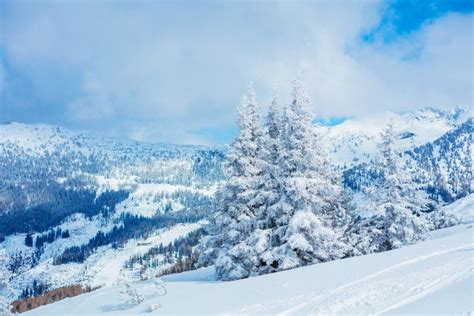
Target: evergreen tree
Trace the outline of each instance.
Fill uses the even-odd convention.
[[[33,245],[33,239],[31,234],[29,233],[28,233],[25,238],[25,245],[29,247],[32,247]]]
[[[337,229],[336,224],[343,226],[346,215],[345,206],[341,204],[342,200],[343,189],[338,180],[328,167],[329,165],[323,150],[319,145],[312,122],[313,116],[310,110],[310,101],[299,79],[296,79],[293,83],[292,103],[284,108],[279,131],[279,152],[277,160],[277,182],[280,190],[278,202],[269,206],[266,221],[270,231],[260,232],[259,245],[269,249],[262,254],[260,261],[260,269],[264,273],[282,270],[313,263],[325,261],[343,257],[348,247],[340,240],[342,230]]]
[[[7,258],[6,254],[4,250],[0,250],[0,315],[6,315],[4,316],[12,315],[10,308],[10,304],[7,298],[9,294],[10,280],[10,272],[7,267]]]
[[[425,238],[427,226],[422,214],[428,203],[427,195],[420,189],[420,185],[414,181],[415,175],[415,170],[410,168],[403,156],[398,150],[396,144],[396,135],[393,125],[389,124],[382,132],[382,140],[378,147],[379,151],[377,164],[380,174],[376,185],[368,188],[365,193],[370,202],[367,206],[377,211],[374,215],[367,219],[359,217],[350,231],[356,254],[385,251],[401,247],[402,245],[414,243]]]
[[[396,143],[397,135],[392,124],[389,124],[382,132],[382,141],[378,146],[379,150],[378,161],[378,168],[382,174],[382,182],[381,184],[382,190],[376,190],[382,194],[376,196],[381,203],[396,203],[402,207],[409,210],[416,215],[420,215],[423,211],[427,209],[429,201],[428,196],[422,190],[422,183],[418,183],[422,176],[421,169],[417,168],[416,164],[412,164],[398,149]]]
[[[265,150],[262,151],[265,162],[265,166],[263,178],[264,180],[263,185],[260,189],[259,194],[260,200],[263,202],[258,213],[256,227],[246,240],[246,244],[253,249],[253,254],[256,258],[252,261],[258,265],[252,267],[252,274],[263,274],[271,272],[272,267],[268,265],[263,258],[268,255],[268,253],[271,249],[271,239],[276,226],[275,218],[272,217],[272,209],[279,203],[282,192],[280,178],[280,172],[278,164],[281,147],[281,132],[282,116],[278,107],[277,94],[275,90],[271,104],[264,122],[264,130]]]
[[[205,239],[204,251],[201,257],[201,262],[209,262],[216,258],[215,265],[218,277],[224,280],[229,280],[248,277],[256,265],[255,250],[246,240],[256,227],[256,218],[265,202],[260,190],[263,188],[265,165],[264,141],[265,136],[261,124],[258,106],[253,88],[251,83],[238,109],[238,121],[239,133],[236,139],[231,145],[227,154],[226,168],[227,178],[225,185],[220,188],[216,194],[215,203],[216,212],[211,221],[209,228],[209,237]]]
[[[292,102],[279,113],[276,96],[269,109],[264,128],[261,128],[253,90],[247,92],[239,109],[239,134],[228,153],[228,181],[216,195],[216,213],[209,226],[209,236],[202,245],[201,263],[210,263],[214,257],[217,275],[220,279],[230,280],[287,269],[309,264],[341,258],[349,252],[349,247],[343,240],[342,235],[349,223],[349,198],[344,192],[340,179],[331,168],[324,151],[320,146],[312,121],[313,116],[310,110],[310,102],[299,79],[293,82]]]
[[[266,146],[268,149],[267,155],[268,153],[267,161],[271,167],[275,167],[277,163],[278,158],[280,149],[280,141],[281,127],[281,114],[278,107],[278,96],[276,91],[274,91],[273,99],[269,108],[268,113],[265,119],[265,131],[267,134],[267,142]]]

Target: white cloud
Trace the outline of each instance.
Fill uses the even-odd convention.
[[[281,88],[284,101],[290,81],[298,70],[303,70],[314,102],[315,112],[324,116],[346,116],[362,114],[379,109],[399,111],[430,105],[449,107],[456,105],[472,106],[472,15],[449,15],[423,27],[420,31],[388,43],[363,43],[359,34],[378,24],[381,2],[345,1],[310,3],[236,3],[190,5],[166,3],[115,4],[111,2],[95,3],[59,3],[47,5],[18,4],[10,8],[3,23],[5,27],[0,43],[8,59],[17,71],[27,74],[38,90],[48,84],[59,94],[65,89],[62,105],[55,105],[50,111],[65,112],[65,124],[81,126],[89,121],[101,122],[101,130],[142,140],[169,142],[211,142],[209,138],[192,132],[201,129],[221,129],[233,124],[235,107],[249,79],[254,78],[264,103],[268,103],[271,87],[275,83]]]
[[[288,64],[269,61],[261,65],[262,81],[268,82],[275,78],[280,78],[280,85],[288,86],[295,68],[302,69],[306,76],[316,112],[324,116],[341,116],[362,115],[378,110],[403,111],[428,106],[437,106],[443,108],[450,108],[460,105],[471,108],[473,101],[473,79],[472,75],[473,63],[472,15],[451,14],[425,26],[417,32],[389,43],[350,43],[355,40],[350,38],[343,42],[335,40],[330,36],[323,36],[317,30],[314,35],[315,49],[301,59]]]

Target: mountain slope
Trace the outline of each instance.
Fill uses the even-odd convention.
[[[434,141],[417,147],[407,153],[426,171],[430,178],[430,191],[438,199],[451,202],[474,191],[474,179],[473,175],[474,167],[474,144],[473,140],[474,130],[474,119],[470,118],[454,129],[449,131]]]
[[[150,281],[135,283],[135,287],[145,295],[145,302],[135,307],[120,302],[119,286],[100,290],[30,311],[26,315],[61,315],[66,311],[72,315],[135,314],[146,312],[150,304],[161,305],[157,312],[167,314],[278,314],[287,315],[332,313],[339,314],[349,313],[353,314],[410,312],[437,313],[439,306],[450,313],[464,313],[472,311],[472,283],[474,279],[472,258],[474,245],[472,240],[473,229],[460,226],[441,231],[441,236],[434,235],[431,240],[419,244],[388,252],[334,261],[263,276],[231,282],[216,282],[211,280],[212,270],[203,270],[164,277],[167,294],[162,297]],[[447,292],[448,289],[459,294],[456,300],[451,300],[452,292]],[[187,304],[182,304],[184,297]]]
[[[405,150],[405,157],[410,164],[415,165],[419,171],[419,178],[424,188],[429,194],[431,199],[437,204],[450,203],[473,192],[474,192],[474,162],[473,158],[474,154],[474,144],[473,140],[474,130],[474,119],[470,118],[453,128],[436,139],[418,146]],[[350,168],[343,171],[344,182],[346,186],[357,192],[369,185],[376,179],[377,173],[373,161],[355,164]]]
[[[0,247],[5,249],[9,269],[13,274],[10,293],[4,294],[14,299],[37,284],[49,289],[76,284],[96,286],[114,283],[120,271],[139,280],[140,274],[122,267],[131,256],[144,253],[160,244],[166,245],[200,227],[197,223],[206,215],[210,207],[215,187],[222,178],[221,163],[223,156],[221,151],[202,146],[184,146],[140,143],[93,136],[73,132],[62,128],[41,124],[30,125],[13,123],[0,125]],[[166,258],[169,262],[161,264],[163,269],[172,266],[176,258]],[[109,276],[95,279],[90,276],[105,274]]]
[[[94,197],[108,191],[118,191],[135,192],[138,186],[160,184],[164,188],[163,184],[177,186],[173,191],[181,191],[195,189],[211,190],[215,183],[223,179],[220,164],[223,159],[223,154],[215,149],[199,146],[184,146],[142,143],[104,138],[77,133],[61,128],[42,124],[30,125],[13,123],[0,126],[0,216],[13,212],[24,212],[31,209],[23,217],[28,218],[41,211],[46,212],[50,204],[57,205],[82,198],[81,204],[94,204],[86,195],[92,193]],[[47,225],[38,226],[35,221],[14,230],[11,226],[9,233],[47,230]],[[72,214],[65,205],[55,211],[50,225],[59,224],[60,220]],[[143,210],[146,215],[154,214],[158,208],[155,204]],[[154,189],[164,194],[171,193],[169,187],[162,190]],[[76,210],[83,211],[78,205],[73,205]],[[115,204],[124,200],[120,197]],[[136,208],[134,213],[141,213]],[[21,217],[16,222],[23,222]]]

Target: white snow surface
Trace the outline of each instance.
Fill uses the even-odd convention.
[[[245,314],[312,315],[325,314],[351,315],[382,314],[469,314],[474,312],[472,297],[474,288],[474,230],[472,226],[461,225],[435,232],[429,240],[418,244],[387,252],[339,260],[252,278],[230,282],[214,281],[212,268],[163,277],[168,294],[162,296],[153,285],[153,281],[136,282],[132,285],[145,296],[145,301],[137,306],[127,305],[120,301],[119,287],[113,286],[32,310],[27,315],[119,315],[143,314],[152,305],[160,306],[155,313],[196,315],[203,314]]]
[[[85,277],[87,285],[96,286],[109,286],[115,284],[119,278],[122,272],[124,263],[133,255],[142,255],[147,252],[150,248],[161,244],[166,245],[172,242],[178,238],[187,234],[201,227],[200,223],[194,223],[190,224],[179,224],[172,227],[160,230],[155,235],[145,239],[135,240],[129,240],[123,248],[115,250],[110,247],[104,247],[103,252],[98,252],[88,258],[86,262],[88,267]]]
[[[70,237],[65,239],[61,238],[56,239],[53,243],[46,243],[43,254],[38,265],[32,268],[26,267],[22,268],[18,274],[11,281],[12,288],[15,290],[15,295],[20,295],[21,289],[31,285],[32,279],[35,278],[40,281],[46,281],[55,288],[67,285],[79,283],[83,280],[84,269],[85,265],[79,264],[53,265],[53,258],[59,255],[66,249],[73,246],[80,246],[87,243],[89,239],[96,235],[98,231],[109,232],[113,227],[113,223],[106,223],[99,215],[89,219],[82,214],[77,213],[72,215],[56,228],[60,228],[64,231],[69,229]],[[8,256],[11,256],[21,252],[26,257],[30,256],[36,249],[32,247],[27,247],[24,243],[26,234],[15,234],[6,237],[5,241],[0,244],[0,248],[4,248]],[[31,234],[34,239],[43,233]]]
[[[101,220],[94,219],[88,220],[81,214],[75,214],[58,227],[64,230],[68,229],[72,237],[65,239],[57,239],[52,244],[47,244],[39,265],[16,274],[11,282],[14,292],[9,295],[12,299],[19,295],[22,289],[31,285],[32,279],[48,283],[53,289],[68,285],[81,284],[94,287],[101,286],[109,286],[116,283],[121,273],[128,273],[131,280],[135,277],[132,272],[123,269],[123,265],[131,256],[144,254],[151,248],[161,244],[166,245],[183,236],[201,227],[203,223],[178,224],[168,228],[157,230],[155,234],[147,238],[129,240],[123,248],[113,249],[110,245],[99,247],[95,253],[88,257],[84,263],[71,263],[59,265],[53,265],[53,258],[62,253],[67,247],[83,245],[99,231],[108,232],[113,228],[113,223],[105,223]],[[25,234],[9,235],[4,242],[0,244],[0,248],[5,248],[8,255],[21,251],[26,254],[35,250],[24,245]],[[169,266],[162,266],[151,272],[157,273]]]
[[[446,206],[444,206],[444,210],[448,213],[453,214],[460,218],[461,222],[466,223],[474,223],[474,194],[471,194],[454,202]]]
[[[178,202],[170,198],[164,198],[159,195],[165,193],[171,194],[179,191],[195,193],[205,196],[212,196],[215,192],[217,185],[215,185],[200,189],[189,186],[179,185],[174,185],[163,183],[147,183],[143,184],[139,183],[126,200],[123,201],[116,206],[116,214],[127,213],[148,217],[151,217],[157,213],[162,213],[166,204],[171,204],[173,212],[180,211],[185,207]]]

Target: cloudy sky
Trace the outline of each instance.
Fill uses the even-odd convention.
[[[473,6],[472,0],[416,1],[301,1],[295,2],[251,1],[140,1],[7,1],[0,1],[0,122],[48,123],[104,135],[156,142],[176,143],[223,144],[230,140],[234,132],[235,108],[250,78],[255,82],[259,99],[264,105],[268,104],[273,86],[278,86],[281,102],[287,102],[289,83],[297,72],[302,72],[312,98],[315,112],[319,118],[334,119],[355,116],[384,110],[401,111],[430,106],[448,109],[458,105],[469,107],[473,105]]]

